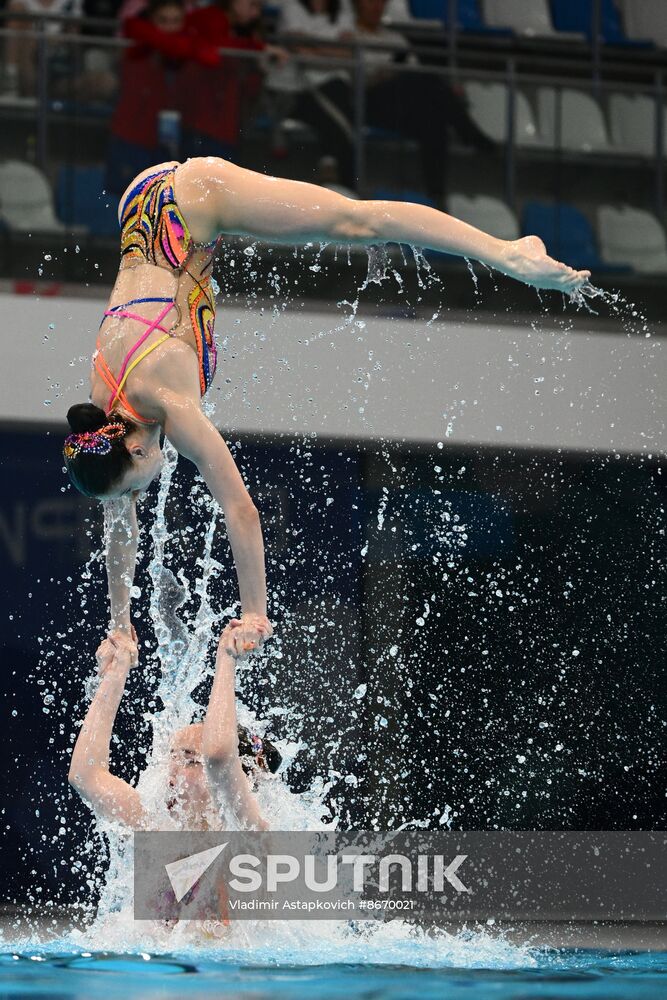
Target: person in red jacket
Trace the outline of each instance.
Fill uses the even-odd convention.
[[[190,62],[184,72],[188,91],[199,96],[189,101],[184,111],[183,128],[184,147],[182,156],[215,155],[234,161],[241,132],[244,106],[256,98],[262,79],[262,67],[258,59],[223,57],[218,67],[205,67],[202,63]],[[201,41],[206,41],[219,47],[261,51],[281,61],[287,58],[287,51],[266,43],[260,35],[261,11],[261,0],[219,0],[207,6],[191,11],[187,17],[187,28]]]
[[[152,0],[141,16],[127,18],[123,24],[123,35],[136,43],[123,51],[120,75],[120,89],[111,122],[111,134],[107,157],[106,190],[120,195],[133,177],[152,163],[168,159],[175,150],[166,148],[160,140],[158,126],[160,111],[173,110],[183,117],[187,93],[184,72],[188,65],[214,66],[220,63],[217,46],[188,28],[183,0]]]

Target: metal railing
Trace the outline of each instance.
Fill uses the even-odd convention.
[[[543,60],[545,72],[527,72],[521,69],[521,58],[511,54],[502,56],[503,70],[463,69],[456,44],[457,32],[453,31],[448,34],[448,47],[423,45],[416,50],[425,58],[449,59],[446,65],[389,63],[386,68],[393,74],[423,74],[426,85],[428,78],[438,77],[449,82],[468,80],[503,84],[507,89],[504,183],[504,198],[511,207],[516,203],[517,166],[522,157],[533,155],[544,157],[551,154],[552,164],[559,165],[577,157],[575,152],[563,149],[560,132],[562,92],[567,85],[589,92],[598,99],[610,93],[644,94],[654,101],[654,144],[652,160],[654,211],[662,219],[665,208],[664,174],[665,112],[664,71],[653,68],[645,71],[643,84],[601,80],[600,59],[594,60],[590,77],[565,79],[559,69],[567,66],[567,60],[552,55]],[[23,15],[5,12],[3,20],[25,20],[34,23],[26,29],[0,29],[0,42],[4,51],[9,38],[35,42],[35,96],[3,94],[0,115],[5,117],[33,110],[35,115],[35,163],[44,170],[49,162],[49,123],[66,113],[67,98],[54,96],[51,77],[54,47],[67,54],[65,60],[76,71],[86,47],[108,52],[111,67],[123,51],[135,43],[109,34],[120,30],[117,22],[75,18],[65,15]],[[365,54],[365,46],[359,41],[324,43],[309,37],[306,45],[321,50],[322,56],[306,55],[298,52],[299,38],[281,40],[291,51],[293,64],[302,70],[328,69],[346,73],[350,82],[353,111],[352,125],[355,169],[358,190],[363,193],[368,189],[367,153],[368,147],[366,100],[371,72]],[[539,86],[553,87],[556,95],[554,146],[531,153],[516,141],[517,97],[524,89]],[[258,52],[235,49],[219,49],[223,59],[265,64],[265,56]],[[47,26],[55,22],[79,30],[106,32],[106,34],[50,33]],[[86,108],[95,104],[79,96],[76,109],[81,121]],[[333,45],[339,50],[345,45],[349,51],[348,57],[326,55]],[[372,45],[373,51],[394,51],[391,46]],[[437,110],[434,106],[434,127],[438,127]],[[428,100],[428,88],[425,84],[423,100]],[[599,30],[592,36],[599,46]],[[2,70],[5,75],[8,67],[3,59]],[[449,0],[450,15],[455,5]],[[621,161],[631,162],[630,157],[621,157]],[[265,91],[272,89],[265,81]]]

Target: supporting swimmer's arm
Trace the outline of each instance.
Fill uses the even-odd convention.
[[[106,560],[110,606],[110,634],[121,633],[129,636],[131,632],[131,619],[130,614],[131,594],[136,564],[138,540],[138,527],[136,509],[136,498],[132,496],[104,502],[104,519],[106,547]]]
[[[283,242],[302,242],[316,240],[365,245],[388,242],[406,243],[475,259],[528,284],[570,292],[580,287],[590,276],[590,271],[577,271],[547,256],[543,243],[536,236],[509,242],[492,236],[448,214],[426,206],[406,202],[355,200],[316,185],[268,176],[237,166],[219,158],[205,158],[200,168],[200,175],[186,182],[194,195],[198,184],[205,185],[214,202],[219,231]]]
[[[136,661],[136,644],[119,636],[118,639],[104,639],[97,652],[98,669],[101,675],[99,685],[86,714],[74,748],[68,776],[69,782],[97,816],[118,821],[134,828],[145,826],[145,816],[138,793],[131,785],[109,772],[110,741],[118,708],[124,692],[127,675],[131,667]]]
[[[212,792],[220,809],[231,809],[241,828],[246,829],[265,830],[270,827],[261,815],[256,798],[253,794],[239,759],[235,685],[235,659],[225,651],[231,640],[231,633],[240,626],[227,626],[219,642],[214,680],[203,726],[202,739],[202,753],[207,776]]]

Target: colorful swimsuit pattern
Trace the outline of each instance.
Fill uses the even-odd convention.
[[[174,177],[176,166],[157,171],[142,179],[133,186],[126,197],[120,218],[121,232],[121,268],[135,265],[131,262],[149,263],[172,270],[190,272],[186,265],[192,251],[199,249],[209,253],[210,257],[199,278],[192,277],[195,284],[187,299],[190,320],[197,348],[201,395],[205,393],[212,383],[216,368],[217,351],[214,333],[215,307],[215,294],[210,273],[205,273],[212,265],[214,253],[221,237],[209,244],[195,244],[185,221],[176,203],[174,189]],[[94,359],[96,369],[112,391],[107,413],[118,399],[133,416],[145,423],[149,423],[128,406],[123,389],[127,376],[140,360],[166,340],[171,333],[159,325],[172,307],[178,311],[175,299],[145,297],[111,307],[103,316],[129,317],[145,323],[148,329],[126,356],[118,379],[113,376],[97,348]],[[127,306],[146,301],[169,302],[154,322],[127,310]],[[130,364],[131,357],[153,329],[160,329],[165,334]]]

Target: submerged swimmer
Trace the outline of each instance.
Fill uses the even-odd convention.
[[[223,511],[236,568],[241,601],[241,624],[230,637],[230,652],[243,658],[273,634],[267,610],[263,540],[259,516],[225,441],[201,409],[201,399],[213,380],[217,360],[214,334],[215,298],[210,272],[214,250],[225,235],[238,235],[292,244],[316,241],[363,245],[398,242],[472,258],[534,287],[574,293],[590,278],[590,271],[577,271],[549,257],[541,240],[534,235],[513,241],[501,240],[434,208],[411,203],[352,199],[312,184],[267,176],[235,165],[219,157],[194,157],[183,163],[172,161],[151,167],[135,177],[120,199],[121,265],[101,326],[93,359],[90,403],[73,405],[67,415],[72,433],[65,439],[64,456],[70,479],[83,494],[104,500],[108,526],[107,567],[111,608],[111,636],[131,634],[130,599],[137,549],[136,499],[159,474],[162,459],[159,435],[163,432],[181,455],[193,461]]]
[[[211,693],[203,722],[187,725],[175,731],[170,740],[167,782],[161,800],[175,830],[269,830],[269,825],[262,815],[253,787],[263,774],[277,771],[281,761],[280,753],[272,743],[253,734],[237,723],[235,696],[235,659],[226,650],[233,647],[234,634],[242,627],[239,619],[232,619],[220,638]],[[138,663],[136,636],[134,632],[131,637],[122,634],[104,639],[96,653],[99,683],[88,709],[74,747],[68,777],[69,782],[98,818],[113,821],[129,831],[165,829],[165,812],[153,816],[142,801],[137,789],[109,771],[110,747],[114,723],[130,669]]]

